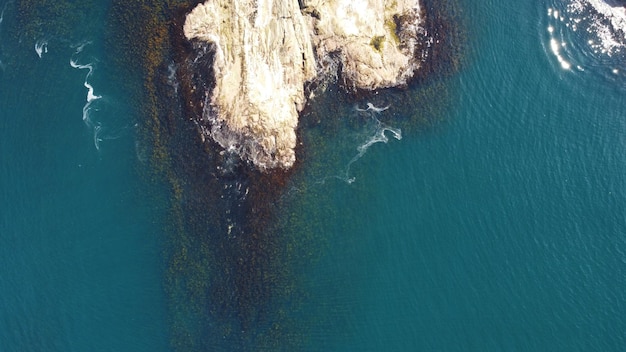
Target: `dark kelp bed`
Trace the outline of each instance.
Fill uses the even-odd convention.
[[[158,207],[168,206],[164,273],[164,285],[169,298],[169,318],[172,349],[179,351],[292,351],[305,348],[310,337],[308,326],[321,326],[325,321],[312,322],[299,312],[309,299],[305,285],[300,284],[305,268],[319,257],[327,245],[322,223],[329,218],[342,216],[330,206],[332,197],[309,180],[323,177],[329,166],[336,167],[344,162],[336,151],[338,138],[351,126],[340,119],[328,118],[345,113],[347,107],[367,100],[378,106],[393,104],[394,114],[386,117],[407,134],[414,134],[441,121],[446,114],[447,102],[455,94],[446,87],[446,81],[463,66],[462,59],[466,40],[459,7],[454,1],[423,0],[426,16],[426,29],[433,42],[423,46],[424,65],[409,87],[378,92],[343,92],[340,82],[330,84],[326,93],[313,100],[302,113],[298,135],[297,162],[293,169],[261,173],[210,141],[202,141],[194,122],[201,116],[204,93],[211,89],[210,46],[189,43],[181,34],[185,16],[200,0],[112,0],[103,37],[107,58],[126,78],[119,81],[137,115],[139,154],[146,156],[147,163],[140,165],[147,184],[161,184],[169,190],[169,199],[146,193],[146,200]],[[88,2],[21,0],[19,12],[25,35],[43,30],[36,25],[38,16],[52,16],[60,11],[78,14],[74,23],[59,23],[57,28],[46,28],[44,33],[60,35],[85,20],[90,7]],[[171,76],[173,68],[176,73],[174,82]]]

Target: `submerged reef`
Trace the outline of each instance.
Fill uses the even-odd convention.
[[[313,78],[315,74],[314,57],[304,18],[295,0],[262,1],[245,0],[241,1],[217,0],[198,5],[187,17],[184,27],[185,36],[190,39],[195,38],[215,44],[214,66],[216,85],[210,102],[219,111],[217,119],[213,119],[211,136],[225,148],[233,148],[253,161],[262,169],[280,166],[291,167],[295,160],[294,148],[296,144],[295,131],[298,113],[305,106],[304,82]],[[248,143],[238,143],[244,137]]]
[[[232,130],[214,99],[219,83],[216,62],[217,44],[198,37],[190,41],[183,32],[188,16],[202,2],[198,0],[114,0],[111,4],[105,36],[106,60],[126,77],[120,83],[138,118],[137,150],[147,184],[162,184],[166,194],[152,193],[157,187],[147,187],[150,197],[148,202],[168,215],[154,221],[163,221],[163,235],[164,287],[167,294],[169,339],[173,351],[303,351],[312,337],[341,324],[336,318],[341,315],[318,302],[307,284],[307,270],[325,250],[331,217],[346,216],[331,205],[336,195],[311,181],[327,175],[328,169],[341,163],[335,145],[345,139],[347,119],[334,118],[347,109],[371,89],[360,85],[342,66],[345,53],[335,50],[322,58],[323,48],[311,40],[312,65],[299,61],[302,77],[301,85],[287,82],[294,90],[290,110],[300,112],[289,129],[295,128],[295,162],[288,170],[276,161],[276,153],[267,152],[268,165],[263,168],[248,161],[262,140],[253,138],[251,129]],[[456,17],[446,17],[443,5],[452,0],[423,0],[416,29],[423,25],[424,38],[418,36],[414,47],[398,47],[402,50],[416,50],[407,68],[415,71],[413,77],[400,74],[397,81],[410,80],[409,89],[388,89],[369,96],[375,106],[393,106],[394,114],[383,115],[401,126],[403,132],[418,129],[446,115],[442,109],[451,106],[442,77],[456,71],[458,53],[455,44]],[[402,37],[402,26],[392,18],[379,27],[386,31],[358,41],[363,47],[384,51],[387,45]],[[320,23],[324,10],[313,11],[310,3],[300,1],[292,10],[301,15],[310,33],[324,33]],[[254,25],[257,17],[284,10],[267,7],[245,19]],[[294,29],[299,19],[273,19]],[[230,48],[230,55],[266,49]],[[293,56],[278,54],[274,60],[299,59]],[[280,83],[287,75],[271,76],[272,83]],[[310,82],[305,69],[314,67],[315,75]],[[217,129],[225,139],[220,143],[214,134]],[[306,43],[295,42],[301,50],[309,50]],[[335,75],[326,86],[325,74]],[[271,43],[283,47],[281,37]],[[251,58],[240,56],[241,65]],[[248,100],[236,100],[237,104],[249,104]],[[321,95],[318,87],[325,87],[327,92]],[[317,98],[307,104],[314,92]],[[274,61],[263,68],[280,64]],[[259,76],[261,70],[249,72]],[[278,94],[268,88],[266,93]]]
[[[204,136],[211,138],[225,149],[234,152],[263,171],[276,168],[291,168],[295,161],[296,131],[299,113],[306,104],[305,83],[329,75],[336,75],[339,68],[346,87],[368,90],[406,85],[420,66],[419,49],[425,37],[421,24],[419,0],[335,0],[331,1],[315,0],[210,0],[195,7],[186,17],[183,31],[187,39],[211,44],[215,87],[204,98],[204,112],[198,124]]]

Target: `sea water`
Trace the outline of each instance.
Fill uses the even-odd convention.
[[[159,219],[159,207],[149,203],[150,194],[159,190],[145,190],[136,153],[133,128],[137,118],[129,113],[128,103],[115,88],[120,78],[103,59],[101,40],[92,28],[78,28],[70,35],[51,34],[33,38],[18,28],[17,13],[19,2],[2,1],[0,21],[0,197],[0,351],[12,352],[35,351],[168,351],[165,297],[163,293],[161,247],[163,225]],[[92,27],[102,26],[104,17],[85,19]]]
[[[308,273],[314,303],[310,312],[321,314],[310,350],[357,351],[621,351],[626,345],[626,212],[626,153],[624,29],[611,24],[623,25],[623,13],[603,14],[602,1],[532,1],[528,2],[466,1],[461,6],[468,21],[468,63],[449,82],[451,108],[443,121],[422,132],[373,146],[351,168],[351,183],[325,182],[326,192],[337,195],[318,205],[336,209],[336,214],[321,221],[330,243],[319,261]],[[380,114],[390,114],[401,107],[392,105]]]
[[[626,345],[626,154],[624,29],[620,33],[621,13],[607,8],[601,0],[551,0],[514,3],[472,0],[456,4],[462,15],[466,43],[462,68],[442,81],[435,96],[408,113],[397,97],[418,97],[424,86],[414,87],[412,92],[391,92],[359,100],[329,98],[335,91],[311,102],[313,111],[303,118],[303,137],[311,164],[301,166],[282,199],[313,232],[311,260],[296,267],[298,290],[305,292],[294,316],[302,336],[301,351],[622,351]],[[167,193],[141,176],[142,156],[137,152],[134,128],[140,117],[131,115],[130,103],[116,88],[122,77],[105,61],[99,31],[74,28],[67,36],[8,36],[16,31],[17,3],[1,1],[0,32],[0,351],[168,351],[171,328],[166,312],[169,303],[162,286],[166,202],[160,198]],[[442,115],[418,128],[405,125],[409,115],[431,110],[435,100],[446,108],[434,109]],[[103,27],[107,3],[101,3],[100,17],[88,19],[93,28]],[[332,130],[314,121],[317,117],[336,121]],[[235,344],[231,349],[255,351],[254,345]]]

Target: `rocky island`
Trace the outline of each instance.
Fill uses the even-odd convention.
[[[343,81],[350,87],[367,90],[405,85],[419,67],[421,58],[417,54],[421,41],[425,36],[421,27],[421,12],[418,0],[209,0],[196,7],[187,15],[183,30],[187,39],[212,43],[214,51],[213,66],[215,85],[206,98],[204,117],[211,126],[202,130],[227,150],[233,151],[263,171],[275,168],[290,168],[295,162],[296,131],[299,113],[306,104],[305,83],[340,67]]]

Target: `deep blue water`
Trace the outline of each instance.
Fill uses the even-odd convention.
[[[370,123],[364,131],[345,129],[346,138],[326,142],[327,164],[315,164],[296,175],[286,198],[324,209],[324,218],[311,216],[319,238],[319,254],[308,264],[298,268],[300,286],[308,293],[299,316],[306,339],[303,350],[318,351],[623,351],[626,346],[626,103],[625,54],[617,49],[607,54],[587,43],[594,41],[593,11],[567,12],[569,0],[516,3],[471,0],[460,4],[468,42],[461,71],[445,79],[446,115],[424,128],[403,132],[399,141],[387,130],[388,143],[373,143],[363,156],[345,169],[359,147],[378,132]],[[116,83],[123,79],[104,59],[99,36],[78,31],[67,38],[44,38],[49,44],[40,59],[34,46],[43,39],[21,36],[19,42],[7,37],[7,26],[15,25],[16,5],[2,1],[3,15],[0,24],[0,326],[0,351],[163,351],[170,350],[166,295],[163,288],[166,205],[150,203],[166,192],[157,185],[147,186],[134,139],[137,120]],[[388,117],[403,110],[389,97],[390,109],[368,116],[382,119],[389,128],[400,128]],[[93,99],[83,120],[88,90],[84,85],[89,70],[71,67],[70,59],[77,65],[92,64],[93,72],[87,79],[98,99]],[[339,119],[364,118],[349,105],[336,108]],[[571,29],[573,19],[581,19],[577,32]],[[342,157],[328,152],[335,144]],[[383,96],[376,103],[381,106],[387,102]]]

